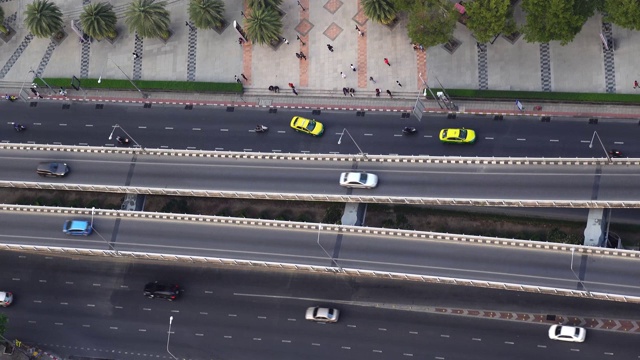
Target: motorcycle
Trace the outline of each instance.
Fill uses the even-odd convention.
[[[613,158],[621,158],[622,156],[622,155],[621,151],[613,149],[609,151],[609,156]]]
[[[130,142],[129,138],[117,136],[116,135],[116,139],[119,144],[124,145],[129,145]]]
[[[25,126],[20,124],[14,123],[14,130],[15,128],[16,132],[20,132],[26,130],[26,127]]]
[[[405,127],[403,130],[403,134],[406,135],[412,135],[416,133],[417,133],[417,129],[414,127]]]
[[[262,133],[267,132],[268,129],[269,128],[263,125],[257,125],[255,131],[257,133]]]

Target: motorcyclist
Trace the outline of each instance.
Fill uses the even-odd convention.
[[[25,126],[22,125],[17,123],[14,123],[14,129],[19,132],[26,129]]]
[[[612,149],[609,151],[609,155],[612,157],[621,157],[622,155],[621,151],[620,151],[616,149]]]
[[[415,132],[416,130],[415,128],[411,127],[405,127],[403,130],[404,133],[410,134]]]
[[[119,136],[116,136],[116,139],[118,143],[122,144],[126,144],[130,141],[129,140],[128,138],[124,138]]]
[[[258,124],[257,126],[256,124],[256,128],[255,131],[258,132],[263,132],[265,131],[265,127],[262,125]]]

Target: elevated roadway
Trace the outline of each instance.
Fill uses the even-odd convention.
[[[412,163],[384,163],[364,161],[324,161],[211,158],[79,153],[67,152],[0,150],[0,167],[11,170],[0,173],[4,186],[16,186],[21,182],[27,182],[27,187],[38,187],[37,183],[49,183],[73,185],[111,186],[193,191],[303,195],[316,195],[315,200],[322,200],[324,196],[353,197],[355,201],[386,201],[390,198],[403,203],[405,198],[441,200],[479,201],[481,206],[484,200],[530,201],[601,202],[621,202],[624,207],[640,207],[640,187],[634,186],[640,176],[640,166],[612,165],[513,165]],[[369,171],[377,174],[380,180],[378,188],[371,190],[349,190],[338,186],[339,174],[344,171]],[[63,161],[69,164],[71,172],[67,177],[59,179],[44,179],[36,176],[35,169],[39,161]],[[574,205],[578,207],[589,207],[592,205]],[[528,206],[549,206],[544,204]]]
[[[640,296],[640,286],[637,281],[640,274],[639,260],[627,258],[529,249],[512,246],[500,246],[462,243],[444,240],[419,240],[394,236],[312,231],[292,228],[282,229],[260,226],[223,225],[192,221],[150,220],[130,218],[95,217],[94,226],[97,232],[88,237],[68,237],[61,232],[63,222],[73,216],[61,214],[19,213],[5,211],[0,214],[0,243],[145,252],[164,254],[176,254],[324,266],[338,266],[350,268],[489,281],[636,296]]]

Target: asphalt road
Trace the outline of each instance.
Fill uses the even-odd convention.
[[[336,275],[256,271],[177,264],[49,256],[28,253],[4,252],[0,254],[0,283],[3,289],[14,291],[16,300],[12,306],[1,311],[10,319],[5,336],[54,351],[57,355],[109,359],[169,358],[167,347],[179,359],[253,360],[258,359],[405,359],[409,358],[448,359],[633,359],[639,356],[638,335],[589,330],[584,344],[559,343],[547,339],[547,325],[433,314],[417,311],[389,310],[393,305],[437,306],[548,313],[582,316],[599,316],[605,314],[614,318],[632,318],[637,315],[636,306],[613,303],[470,288],[374,279],[347,278]],[[181,298],[174,303],[144,298],[141,293],[143,284],[154,280],[178,283],[186,290]],[[340,322],[331,326],[304,321],[304,308],[317,305],[334,306],[342,311]],[[167,338],[170,316],[174,317],[169,342]]]
[[[196,107],[191,111],[179,106],[165,106],[155,105],[145,110],[142,105],[105,104],[102,110],[95,109],[95,104],[72,104],[69,109],[63,109],[60,102],[39,102],[35,108],[21,103],[0,102],[0,109],[6,124],[0,134],[0,141],[11,142],[105,146],[114,146],[116,142],[107,138],[117,123],[136,141],[144,147],[155,148],[197,149],[239,151],[336,153],[355,154],[359,152],[355,143],[345,134],[340,145],[337,141],[345,127],[363,152],[372,154],[435,155],[460,156],[600,157],[606,156],[594,132],[596,129],[605,149],[617,148],[629,157],[640,157],[640,146],[636,140],[640,135],[636,120],[617,120],[601,119],[597,125],[588,125],[588,118],[553,118],[551,122],[545,124],[535,117],[506,117],[501,121],[495,121],[492,116],[462,115],[447,120],[445,115],[426,115],[420,123],[415,118],[403,119],[400,113],[368,112],[364,117],[357,117],[355,111],[324,111],[318,116],[311,115],[311,110],[292,110],[280,109],[274,114],[269,114],[267,108],[237,108],[232,112],[227,112],[226,108],[208,107]],[[440,143],[437,137],[439,130],[448,127],[464,127],[477,130],[478,142],[470,146],[447,145]],[[321,139],[294,132],[288,125],[294,114],[314,118],[326,124],[326,131]],[[401,131],[404,126],[418,127],[418,135],[402,136]],[[12,130],[11,122],[23,123],[29,130],[19,133]],[[257,134],[252,131],[258,123],[270,127],[267,134]],[[126,135],[117,129],[115,135]],[[588,148],[593,138],[593,148]]]
[[[62,215],[2,212],[0,218],[0,243],[100,249],[109,250],[111,245],[117,250],[254,260],[327,266],[335,266],[323,251],[323,247],[341,267],[492,281],[572,289],[582,289],[583,284],[589,291],[640,296],[638,260],[614,257],[576,254],[571,268],[571,253],[458,243],[434,240],[416,240],[397,237],[353,234],[339,235],[325,231],[321,233],[296,229],[279,229],[245,226],[220,225],[162,220],[118,219],[96,216],[93,224],[97,232],[87,237],[66,237],[61,231],[62,223],[70,217]]]
[[[327,161],[300,161],[206,158],[185,158],[141,155],[134,158],[124,155],[1,150],[0,155],[0,167],[11,170],[0,173],[0,180],[53,182],[73,184],[135,186],[172,189],[236,191],[278,193],[383,196],[472,199],[561,200],[640,200],[640,188],[628,185],[635,183],[640,175],[640,168],[623,166],[551,166],[443,164],[384,163],[358,163]],[[353,170],[373,172],[379,176],[379,187],[371,190],[348,190],[337,185],[340,172]],[[37,163],[44,160],[63,161],[69,164],[71,172],[67,177],[58,179],[42,178],[35,173]]]

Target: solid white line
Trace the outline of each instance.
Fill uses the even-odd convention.
[[[394,137],[400,137],[403,135],[401,134],[394,134]]]
[[[224,150],[224,148],[215,148],[214,150],[220,151]]]
[[[143,308],[144,311],[151,311],[151,309],[149,308]]]
[[[407,353],[403,353],[404,356],[413,357],[413,354]]]
[[[224,338],[226,338],[231,339],[232,337],[233,336],[225,335]]]
[[[79,143],[79,145],[83,146],[87,146],[89,144],[87,143]]]
[[[171,310],[171,312],[175,313],[179,313],[179,310]]]
[[[276,131],[279,133],[286,133],[286,131],[278,130],[280,131]]]
[[[294,318],[289,318],[286,320],[290,321],[294,321],[294,322],[298,320]]]
[[[345,349],[350,350],[351,348],[352,347],[342,346],[340,347],[343,349]]]

